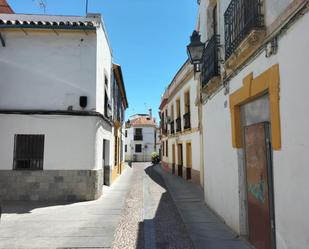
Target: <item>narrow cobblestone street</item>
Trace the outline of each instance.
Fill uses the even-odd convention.
[[[147,163],[135,163],[133,166],[133,174],[132,183],[126,201],[123,215],[121,218],[120,223],[115,233],[115,240],[113,244],[113,248],[135,248],[139,249],[146,248],[185,248],[189,249],[193,247],[181,218],[161,176],[154,170],[154,167]]]
[[[35,249],[50,248],[136,248],[140,249],[145,248],[184,248],[189,249],[193,247],[181,218],[162,178],[149,163],[134,163],[132,168],[128,167],[111,188],[104,188],[104,195],[98,200],[89,202],[69,203],[39,202],[3,202],[3,214],[0,227],[0,249],[19,248]]]

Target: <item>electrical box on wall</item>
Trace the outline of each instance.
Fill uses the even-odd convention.
[[[87,105],[87,96],[80,96],[80,102],[79,100],[80,107],[84,109]]]

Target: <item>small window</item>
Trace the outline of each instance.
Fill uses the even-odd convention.
[[[166,148],[165,146],[166,153],[167,158],[168,156],[168,140],[166,140]]]
[[[127,152],[127,145],[125,145],[125,152]]]
[[[127,130],[125,130],[125,137],[127,137]]]
[[[42,170],[43,168],[44,145],[44,135],[28,135],[16,134],[14,138],[14,157],[13,168],[16,170],[20,169],[23,170]]]
[[[135,147],[135,152],[137,153],[141,153],[142,151],[142,144],[136,144]]]
[[[142,135],[142,128],[136,128],[135,131],[135,135]]]

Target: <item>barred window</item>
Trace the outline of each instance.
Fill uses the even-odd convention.
[[[135,152],[138,153],[142,152],[142,144],[136,144],[135,147]]]
[[[44,146],[44,141],[45,135],[32,135],[16,134],[14,138],[14,156],[13,169],[18,170],[18,169],[27,170],[43,170]]]

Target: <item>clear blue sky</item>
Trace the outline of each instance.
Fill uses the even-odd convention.
[[[102,13],[113,51],[114,61],[122,66],[129,105],[126,115],[127,117],[135,113],[145,113],[147,109],[151,107],[155,116],[157,116],[161,95],[164,91],[165,87],[170,83],[173,77],[183,63],[187,59],[186,46],[189,42],[189,37],[194,29],[197,12],[197,0],[89,0],[89,13]],[[85,15],[85,0],[44,0],[47,4],[46,14],[77,15]],[[7,0],[16,13],[37,13],[42,14],[43,10],[39,8],[38,0]]]

